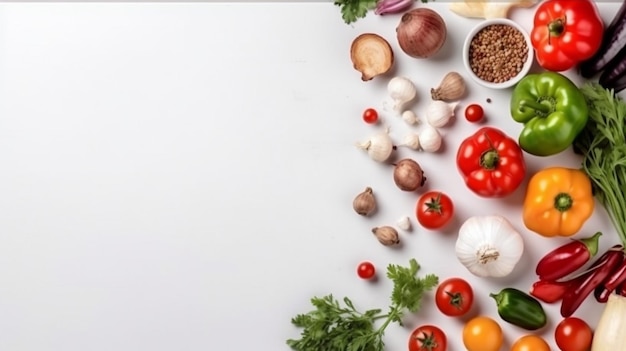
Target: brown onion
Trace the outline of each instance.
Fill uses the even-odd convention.
[[[402,16],[399,24],[396,29],[397,39],[402,50],[408,55],[414,58],[427,58],[437,53],[441,48],[446,40],[447,32],[446,24],[441,16],[433,10],[426,8],[417,8],[407,12]]]

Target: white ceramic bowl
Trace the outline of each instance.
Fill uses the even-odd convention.
[[[528,33],[518,24],[510,19],[502,18],[492,19],[483,20],[470,31],[465,40],[463,47],[463,62],[469,76],[476,82],[485,87],[495,89],[502,89],[510,87],[514,85],[527,75],[532,66],[534,57],[534,51]],[[518,30],[525,39],[528,50],[527,58],[518,74],[512,78],[504,82],[498,83],[490,82],[481,78],[475,74],[470,65],[470,59],[469,55],[470,49],[470,45],[474,36],[482,30],[491,25],[508,25]]]

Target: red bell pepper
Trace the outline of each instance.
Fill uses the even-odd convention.
[[[534,15],[533,27],[530,34],[531,42],[534,49],[536,58],[540,66],[547,70],[554,71],[565,71],[590,58],[598,51],[602,43],[604,31],[604,24],[596,5],[592,0],[547,0],[540,3]]]
[[[456,157],[457,166],[468,188],[478,195],[484,197],[503,197],[510,194],[517,189],[524,179],[526,172],[526,167],[523,152],[517,142],[502,131],[492,127],[483,127],[461,142]]]
[[[602,232],[596,232],[593,236],[586,238],[574,240],[553,250],[545,255],[538,263],[536,267],[536,272],[540,280],[558,280],[574,272],[588,262],[598,252],[598,242]]]

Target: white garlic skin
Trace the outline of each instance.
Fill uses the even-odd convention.
[[[477,216],[471,217],[464,222],[460,228],[455,247],[455,251],[458,259],[472,274],[481,277],[505,277],[511,273],[521,258],[524,250],[524,242],[522,237],[504,217],[496,215],[490,216]]]

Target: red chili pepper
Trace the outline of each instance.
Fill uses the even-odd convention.
[[[594,296],[598,302],[604,303],[608,301],[608,298],[611,293],[626,281],[626,257],[622,257],[622,261],[609,275],[604,282],[597,287],[594,292]]]
[[[532,284],[529,294],[544,302],[549,303],[553,303],[562,299],[566,292],[570,286],[570,282],[563,282],[553,281],[539,280]]]
[[[598,245],[599,237],[603,234],[597,231],[593,236],[572,241],[557,248],[546,254],[538,263],[536,268],[536,272],[540,280],[544,280],[551,281],[560,279],[574,272],[588,262],[591,258],[595,256],[598,250]]]
[[[567,290],[563,297],[560,312],[563,317],[568,317],[572,315],[595,288],[600,285],[623,260],[623,247],[620,245],[615,245],[594,262],[589,271],[578,277],[571,280],[572,284],[571,288]]]

